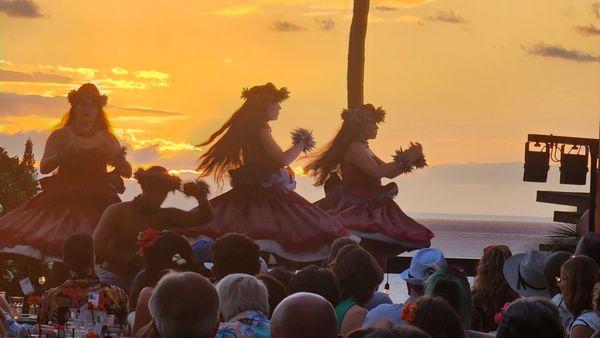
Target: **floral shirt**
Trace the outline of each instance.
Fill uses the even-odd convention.
[[[231,318],[229,321],[221,323],[215,338],[270,338],[270,322],[267,316],[265,316],[262,312],[252,311],[245,311]]]
[[[42,323],[52,322],[63,326],[69,319],[71,308],[80,308],[88,303],[90,297],[97,299],[98,304],[94,311],[105,311],[106,313],[115,315],[115,322],[122,323],[126,323],[128,308],[128,301],[127,294],[120,288],[116,286],[111,286],[100,282],[96,276],[87,276],[83,277],[75,277],[66,281],[61,285],[45,292],[42,296],[41,300],[40,319]]]

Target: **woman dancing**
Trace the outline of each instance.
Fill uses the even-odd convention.
[[[378,124],[384,121],[385,111],[370,104],[366,104],[359,108],[344,110],[342,114],[343,124],[334,139],[304,170],[316,178],[316,185],[324,185],[326,197],[315,204],[331,215],[354,234],[362,238],[361,244],[374,255],[381,267],[385,269],[386,259],[407,250],[411,250],[430,246],[430,241],[433,236],[432,232],[405,214],[393,200],[398,192],[398,186],[393,182],[383,186],[381,182],[382,178],[393,178],[426,165],[420,144],[412,144],[406,151],[397,151],[392,162],[387,163],[377,157],[369,148],[368,140],[377,138]]]
[[[122,177],[131,177],[131,167],[125,157],[125,152],[113,133],[103,108],[107,102],[107,96],[101,94],[95,85],[88,83],[68,93],[68,100],[71,105],[69,112],[64,116],[60,127],[52,132],[48,138],[40,165],[40,173],[53,175],[40,179],[41,192],[23,205],[0,218],[0,251],[23,254],[38,258],[51,258],[60,259],[63,242],[73,233],[82,232],[92,234],[105,208],[111,204],[120,201],[117,193],[121,193],[125,190]],[[107,165],[111,166],[113,170],[107,173]]]
[[[326,213],[316,207],[293,191],[295,187],[294,173],[288,166],[303,152],[311,150],[314,146],[311,133],[303,129],[292,131],[293,145],[284,152],[272,137],[268,122],[277,120],[280,109],[280,102],[288,98],[289,93],[286,88],[277,89],[272,83],[243,90],[242,98],[246,99],[243,104],[222,127],[217,130],[202,146],[213,144],[201,158],[198,169],[204,176],[213,175],[220,186],[227,172],[231,178],[232,190],[211,200],[215,220],[199,229],[200,233],[214,239],[229,232],[243,233],[255,240],[262,250],[295,262],[307,262],[316,261],[327,257],[330,243],[337,238],[348,235],[346,229]]]

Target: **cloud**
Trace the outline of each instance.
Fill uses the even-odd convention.
[[[600,20],[600,2],[595,2],[597,3],[593,3],[591,7],[592,7],[591,11],[594,16],[598,19]]]
[[[280,21],[276,21],[273,25],[273,29],[280,32],[295,32],[304,30],[305,28],[297,24],[288,21],[278,20]]]
[[[31,18],[39,18],[44,16],[41,13],[38,5],[32,0],[0,0],[0,13],[3,13],[10,17]]]
[[[576,32],[582,35],[587,36],[600,36],[600,29],[595,27],[595,26],[591,24],[588,26],[577,26],[572,29],[576,31]]]
[[[42,65],[37,66],[41,69],[55,71],[55,72],[66,73],[72,74],[84,77],[86,79],[91,79],[95,77],[97,73],[101,70],[91,68],[81,67],[68,67],[62,66]]]
[[[433,21],[448,23],[457,24],[463,24],[468,22],[465,18],[458,14],[453,11],[446,11],[442,12],[439,12],[436,16],[432,16],[428,17],[428,20]]]
[[[44,83],[71,83],[72,79],[67,76],[53,74],[49,74],[40,72],[27,73],[15,71],[0,69],[0,82],[21,82]]]
[[[241,5],[228,7],[209,12],[204,14],[209,14],[221,16],[241,16],[246,15],[260,11],[260,6],[253,4],[243,4]]]
[[[522,49],[529,54],[553,58],[557,58],[579,62],[600,62],[600,56],[596,55],[589,54],[581,51],[567,49],[561,46],[545,44],[540,42],[530,47],[526,47],[522,46]]]
[[[315,18],[316,21],[322,31],[331,31],[335,30],[335,24],[334,20],[330,18],[326,19],[321,19]]]
[[[65,97],[46,97],[38,95],[24,95],[12,93],[0,92],[0,117],[15,116],[37,115],[44,116],[55,116],[60,115],[68,110],[68,103]]]
[[[145,114],[166,115],[177,115],[175,116],[181,115],[181,114],[175,111],[170,110],[158,109],[149,107],[127,106],[121,106],[109,105],[108,108],[112,108],[129,111],[132,112],[137,112]]]
[[[395,11],[399,10],[399,8],[390,6],[382,5],[378,6],[374,6],[374,8],[372,9],[379,11],[385,11],[389,12],[391,11]]]
[[[166,73],[161,72],[152,70],[142,70],[134,73],[135,76],[139,78],[148,79],[155,79],[163,81],[164,80],[168,80],[170,76]]]
[[[111,69],[111,72],[116,75],[126,75],[130,72],[120,67],[115,67]]]
[[[228,58],[224,58],[221,62],[221,63],[226,64],[230,64],[236,61],[235,60],[234,58],[226,57]]]

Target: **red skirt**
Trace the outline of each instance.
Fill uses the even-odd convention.
[[[74,233],[82,232],[92,234],[103,212],[109,205],[120,201],[119,197],[110,185],[73,184],[58,176],[52,176],[41,180],[43,191],[21,206],[9,212],[0,218],[0,251],[23,254],[41,259],[46,257],[60,259],[62,258],[62,246],[65,240]]]
[[[314,203],[328,213],[347,228],[351,233],[360,237],[404,246],[408,249],[416,249],[429,247],[434,236],[432,232],[424,226],[405,214],[393,199],[397,192],[397,186],[392,183],[380,189],[377,193],[369,197],[361,197],[348,193],[342,185],[331,190],[325,198]]]
[[[204,226],[191,229],[182,229],[182,233],[189,235],[203,235],[214,239],[231,232],[243,233],[255,240],[262,250],[296,262],[311,262],[327,258],[330,244],[337,238],[349,236],[348,231],[332,217],[293,191],[289,185],[274,182],[249,188],[235,188],[211,200],[215,220]],[[282,177],[286,173],[281,171]]]

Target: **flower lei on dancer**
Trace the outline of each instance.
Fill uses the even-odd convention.
[[[281,103],[289,97],[289,92],[285,87],[277,88],[271,82],[267,84],[244,89],[241,96],[244,100],[242,106],[215,132],[199,146],[211,146],[200,158],[198,169],[205,176],[212,175],[221,187],[226,174],[231,178],[231,185],[233,189],[211,200],[215,214],[215,220],[207,226],[198,229],[199,234],[213,238],[217,238],[229,232],[243,233],[255,240],[263,250],[292,261],[314,261],[327,257],[328,247],[333,240],[347,234],[344,228],[328,215],[294,192],[295,186],[295,177],[289,166],[297,157],[312,150],[315,146],[312,132],[301,128],[291,131],[292,145],[286,150],[281,149],[271,134],[270,122],[278,119]]]
[[[368,141],[376,138],[380,123],[384,122],[386,113],[381,107],[377,108],[371,104],[366,104],[361,107],[343,110],[341,116],[343,123],[337,134],[329,144],[317,154],[316,158],[306,166],[305,171],[314,176],[318,186],[323,185],[327,196],[315,204],[325,210],[354,234],[363,238],[362,245],[375,256],[380,265],[384,268],[386,258],[405,251],[429,246],[433,235],[429,230],[406,215],[392,199],[398,194],[397,183],[381,184],[382,177],[391,179],[427,166],[421,144],[411,142],[407,148],[400,148],[394,152],[391,162],[385,162],[375,155],[369,147]]]

